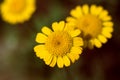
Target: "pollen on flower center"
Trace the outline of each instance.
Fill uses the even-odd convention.
[[[63,56],[67,53],[68,53],[72,45],[72,39],[70,35],[66,32],[65,32],[57,31],[59,32],[54,32],[50,35],[49,35],[46,43],[45,44],[46,47],[49,52],[54,55],[59,56]]]
[[[10,11],[13,13],[19,13],[23,11],[25,7],[26,2],[24,1],[26,0],[13,0],[10,6]]]
[[[89,15],[86,15],[80,18],[77,23],[78,26],[77,27],[81,30],[83,31],[83,36],[86,37],[88,36],[93,38],[97,36],[99,33],[100,35],[100,33],[102,29],[102,23],[100,19],[93,15],[87,14]]]

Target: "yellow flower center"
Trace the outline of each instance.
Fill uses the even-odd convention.
[[[10,11],[13,13],[20,13],[25,9],[26,1],[24,0],[13,0],[10,5]]]
[[[78,26],[76,27],[83,31],[83,36],[89,38],[93,38],[97,36],[99,33],[100,35],[100,33],[102,29],[102,23],[100,19],[93,15],[87,14],[89,15],[86,15],[80,18],[77,23]]]
[[[69,52],[70,49],[72,45],[72,39],[70,35],[66,32],[60,31],[56,31],[58,32],[53,32],[52,34],[48,36],[48,39],[46,43],[45,44],[46,47],[49,52],[50,53],[57,56],[62,56]]]

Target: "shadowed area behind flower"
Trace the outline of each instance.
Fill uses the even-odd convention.
[[[36,12],[32,15],[31,19],[30,19],[22,24],[19,24],[13,25],[6,22],[1,18],[1,13],[0,16],[0,80],[57,80],[69,80],[67,79],[76,80],[120,80],[120,52],[119,48],[120,42],[120,35],[119,37],[120,31],[120,22],[119,24],[120,18],[120,12],[119,10],[120,4],[119,0],[106,1],[104,0],[56,0],[52,0],[47,3],[49,1],[45,0],[37,0],[36,6],[37,6]],[[114,23],[114,28],[113,37],[107,40],[109,41],[100,48],[101,49],[94,48],[93,50],[85,49],[83,51],[78,61],[77,61],[69,67],[60,69],[56,66],[53,68],[50,67],[45,64],[44,61],[36,57],[33,47],[38,44],[35,41],[36,34],[39,32],[43,25],[44,26],[51,26],[51,23],[55,21],[65,20],[66,17],[69,16],[69,11],[74,8],[75,8],[76,5],[84,5],[82,4],[86,4],[90,5],[93,4],[100,5],[104,7],[104,9],[108,10],[111,16],[112,16],[112,20]],[[0,5],[3,0],[2,1],[0,0]]]

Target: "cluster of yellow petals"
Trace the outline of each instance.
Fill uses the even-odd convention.
[[[83,42],[81,37],[76,37],[80,34],[80,30],[74,30],[72,26],[72,24],[68,24],[63,21],[58,22],[54,22],[52,25],[52,30],[47,27],[43,27],[42,29],[42,33],[38,33],[36,37],[36,42],[40,43],[40,44],[34,47],[34,51],[36,52],[37,57],[39,57],[39,58],[44,60],[46,64],[52,67],[54,67],[57,63],[57,65],[59,68],[63,68],[64,64],[67,68],[67,66],[70,66],[70,62],[74,63],[75,61],[79,59],[79,57],[82,52],[82,47],[80,46],[83,46]]]
[[[22,23],[30,19],[32,15],[35,11],[36,9],[36,5],[35,4],[36,0],[4,0],[0,7],[1,7],[1,15],[3,20],[9,23],[13,24]]]
[[[107,38],[111,38],[112,36],[112,34],[111,34],[113,31],[113,22],[111,21],[112,19],[110,15],[108,15],[108,11],[103,9],[103,7],[94,5],[91,5],[90,7],[86,4],[82,6],[78,6],[74,9],[72,9],[70,13],[72,15],[69,17],[67,17],[66,21],[69,23],[73,23],[76,25],[73,27],[80,29],[82,31],[82,35],[81,36],[83,37],[85,45],[83,46],[87,47],[92,48],[95,46],[98,48],[100,48],[102,45],[102,43],[106,43],[107,42]]]
[[[65,64],[66,67],[70,66],[70,62],[74,63],[76,59],[77,60],[78,60],[80,55],[82,52],[82,46],[91,48],[92,49],[95,45],[98,49],[99,48],[102,46],[102,43],[106,43],[107,42],[107,38],[111,38],[112,37],[113,27],[113,22],[111,21],[112,19],[110,15],[108,15],[108,11],[103,9],[103,7],[94,5],[89,6],[85,4],[86,5],[81,6],[77,6],[76,8],[71,10],[70,13],[71,16],[67,17],[66,19],[66,23],[63,21],[58,22],[54,22],[52,25],[52,30],[47,27],[46,26],[42,28],[42,33],[38,33],[36,37],[36,42],[37,42],[40,44],[34,47],[34,51],[36,52],[37,57],[44,60],[46,64],[52,67],[54,67],[57,63],[57,65],[59,68],[63,68]]]
[[[61,68],[70,66],[71,62],[73,63],[77,60],[79,59],[80,55],[82,52],[82,46],[91,48],[92,49],[95,45],[98,49],[99,48],[102,46],[102,42],[103,44],[107,42],[107,38],[111,38],[112,37],[113,27],[113,22],[111,21],[112,19],[110,15],[108,15],[108,11],[103,9],[103,7],[94,5],[91,5],[90,7],[86,4],[82,6],[78,6],[70,11],[70,16],[66,18],[67,23],[63,21],[58,22],[54,22],[52,25],[52,30],[49,28],[45,26],[41,29],[42,32],[37,34],[36,38],[36,42],[39,43],[38,45],[34,47],[34,51],[36,52],[37,57],[44,60],[45,62],[45,64],[50,65],[48,66],[53,67],[57,64],[58,67]],[[3,20],[13,24],[19,23],[23,23],[25,21],[29,20],[31,16],[35,11],[36,7],[35,6],[35,0],[4,0],[4,2],[0,5],[0,9]]]

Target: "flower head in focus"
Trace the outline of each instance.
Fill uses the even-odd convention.
[[[36,0],[4,0],[4,1],[1,5],[1,13],[3,20],[12,24],[22,23],[30,19],[33,13],[35,12],[36,6],[35,4]]]
[[[82,48],[80,47],[84,45],[83,44],[82,38],[78,37],[76,37],[80,34],[80,30],[73,30],[72,24],[67,24],[63,21],[58,22],[54,22],[52,25],[52,30],[45,26],[41,29],[42,33],[38,33],[36,37],[36,42],[37,42],[40,44],[34,47],[34,51],[36,52],[37,57],[39,57],[39,58],[44,60],[46,64],[52,67],[54,67],[57,63],[57,65],[59,68],[63,68],[64,64],[67,68],[67,66],[70,66],[70,62],[74,63],[76,59],[77,60],[78,60],[81,53],[82,53]]]
[[[74,29],[80,29],[82,33],[81,32],[84,41],[84,45],[86,45],[83,47],[88,47],[92,49],[95,45],[98,49],[99,48],[102,46],[102,43],[106,43],[107,42],[107,38],[111,38],[112,36],[112,34],[111,34],[113,31],[113,22],[110,20],[112,19],[110,15],[108,15],[108,11],[103,9],[103,7],[94,5],[91,5],[89,8],[89,6],[85,4],[86,5],[80,6],[78,6],[70,12],[71,16],[67,17],[66,21],[69,23],[71,23],[75,24]]]

